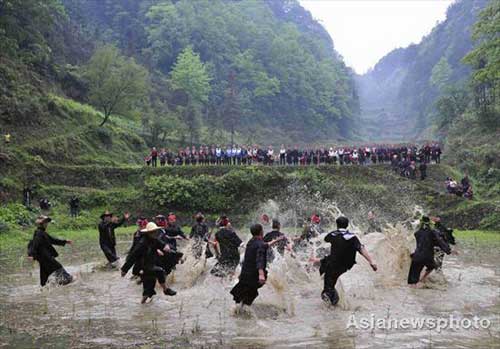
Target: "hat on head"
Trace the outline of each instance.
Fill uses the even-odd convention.
[[[142,234],[143,233],[153,232],[158,230],[161,229],[161,228],[157,226],[154,222],[149,222],[144,229],[141,230]]]
[[[36,225],[41,225],[47,222],[51,222],[52,220],[51,218],[43,215],[42,215],[38,217],[35,222]]]
[[[102,219],[105,217],[113,216],[112,215],[112,213],[107,210],[99,217]]]

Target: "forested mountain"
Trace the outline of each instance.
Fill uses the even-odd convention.
[[[462,61],[474,46],[472,38],[472,28],[481,10],[485,8],[490,0],[459,0],[449,7],[446,20],[439,24],[418,44],[394,50],[380,60],[371,71],[362,76],[357,77],[362,111],[368,133],[377,138],[393,139],[432,138],[439,127],[439,123],[436,103],[440,96],[447,94],[453,89],[462,91],[466,89],[472,67]]]
[[[46,96],[48,92],[94,106],[102,114],[102,129],[106,128],[109,119],[115,115],[115,126],[120,127],[120,117],[127,123],[138,121],[137,133],[150,145],[176,145],[206,142],[229,142],[233,135],[238,142],[315,142],[349,137],[352,122],[359,115],[359,106],[352,73],[336,52],[328,34],[296,0],[237,1],[215,0],[114,0],[92,1],[70,0],[5,0],[0,3],[0,58],[9,61],[10,70],[0,77],[11,82],[3,100],[12,109],[3,112],[1,121],[12,133],[19,129],[15,123],[36,122],[41,113],[50,114],[48,110],[26,114],[26,106],[32,102],[41,110],[47,103],[37,103],[33,98]],[[13,95],[20,83],[38,91],[30,96]],[[8,79],[7,74],[14,74],[15,80]]]

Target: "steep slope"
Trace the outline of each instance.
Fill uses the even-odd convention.
[[[393,51],[380,60],[372,70],[357,78],[363,119],[368,127],[367,134],[377,139],[382,134],[384,139],[403,140],[415,138],[431,138],[430,128],[435,116],[435,103],[438,97],[443,94],[448,86],[464,84],[470,75],[470,68],[462,62],[463,57],[473,48],[471,29],[477,18],[478,13],[489,4],[488,0],[459,0],[448,8],[446,20],[439,24],[418,44]]]
[[[149,0],[133,1],[88,1],[64,0],[70,19],[95,41],[115,42],[125,54],[134,57],[157,76],[168,78],[177,58],[185,47],[191,46],[209,68],[211,76],[211,90],[209,100],[198,117],[200,124],[197,141],[205,142],[214,140],[209,136],[221,130],[229,131],[234,127],[241,141],[275,139],[277,143],[283,141],[305,142],[350,136],[349,122],[357,117],[359,108],[354,86],[352,71],[346,67],[339,55],[335,52],[331,38],[320,24],[294,0],[242,1],[208,0],[190,1]],[[228,139],[223,138],[216,141],[224,142]]]

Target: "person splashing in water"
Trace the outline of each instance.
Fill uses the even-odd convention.
[[[268,248],[280,241],[284,240],[284,236],[279,237],[266,243],[264,242],[263,229],[262,224],[253,224],[250,229],[252,236],[246,246],[243,264],[239,278],[239,281],[230,292],[233,296],[234,301],[238,304],[250,306],[258,295],[258,289],[262,287],[265,283],[267,278],[267,256]]]
[[[177,293],[166,286],[165,272],[158,257],[163,256],[170,251],[170,247],[155,236],[160,228],[153,222],[149,222],[145,229],[141,230],[142,234],[141,240],[137,243],[132,252],[128,255],[125,263],[121,269],[121,276],[124,277],[132,266],[140,261],[143,271],[142,279],[143,287],[143,296],[141,302],[142,304],[150,302],[155,294],[155,287],[157,279],[165,295],[172,296]]]
[[[324,288],[321,295],[323,300],[328,303],[334,305],[338,304],[339,298],[335,286],[339,277],[353,267],[356,262],[355,260],[356,252],[358,252],[367,260],[374,271],[377,271],[377,266],[374,262],[366,249],[355,235],[347,230],[350,221],[345,217],[342,216],[336,219],[337,230],[333,231],[326,235],[324,241],[331,244],[331,251],[329,255],[321,259],[312,257],[310,260],[315,263],[320,263],[320,274],[324,276]]]
[[[439,247],[445,254],[451,254],[451,249],[448,243],[440,236],[439,232],[431,228],[429,217],[425,216],[421,220],[421,225],[419,229],[415,234],[416,244],[416,249],[411,255],[411,264],[408,277],[408,284],[413,288],[419,288],[429,275],[437,266],[435,260],[435,247]],[[424,267],[427,269],[421,278],[420,275]]]

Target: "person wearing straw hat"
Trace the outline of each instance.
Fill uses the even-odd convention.
[[[142,304],[150,302],[156,293],[155,290],[156,280],[160,285],[164,294],[170,296],[174,296],[177,292],[167,287],[166,282],[164,269],[160,265],[158,257],[162,257],[166,253],[170,251],[170,247],[156,237],[157,233],[160,228],[153,222],[149,222],[145,229],[141,230],[142,237],[131,253],[127,257],[125,264],[121,267],[121,274],[123,278],[133,265],[139,261],[141,261],[143,272],[142,278],[143,288],[143,296],[141,302]]]
[[[98,226],[99,234],[99,241],[101,249],[102,250],[110,265],[114,266],[115,262],[120,258],[117,255],[115,245],[116,247],[115,229],[120,226],[130,217],[129,213],[125,213],[121,219],[117,221],[113,220],[113,215],[110,211],[106,211],[100,216],[101,220]]]
[[[49,276],[53,273],[55,273],[57,285],[66,285],[73,281],[73,277],[69,274],[57,260],[58,254],[53,245],[58,245],[63,246],[67,244],[72,244],[71,240],[58,239],[51,236],[47,233],[48,224],[52,221],[51,218],[42,215],[38,217],[35,223],[37,227],[32,239],[28,245],[28,257],[29,259],[38,261],[40,268],[40,283],[42,287],[47,283]]]

